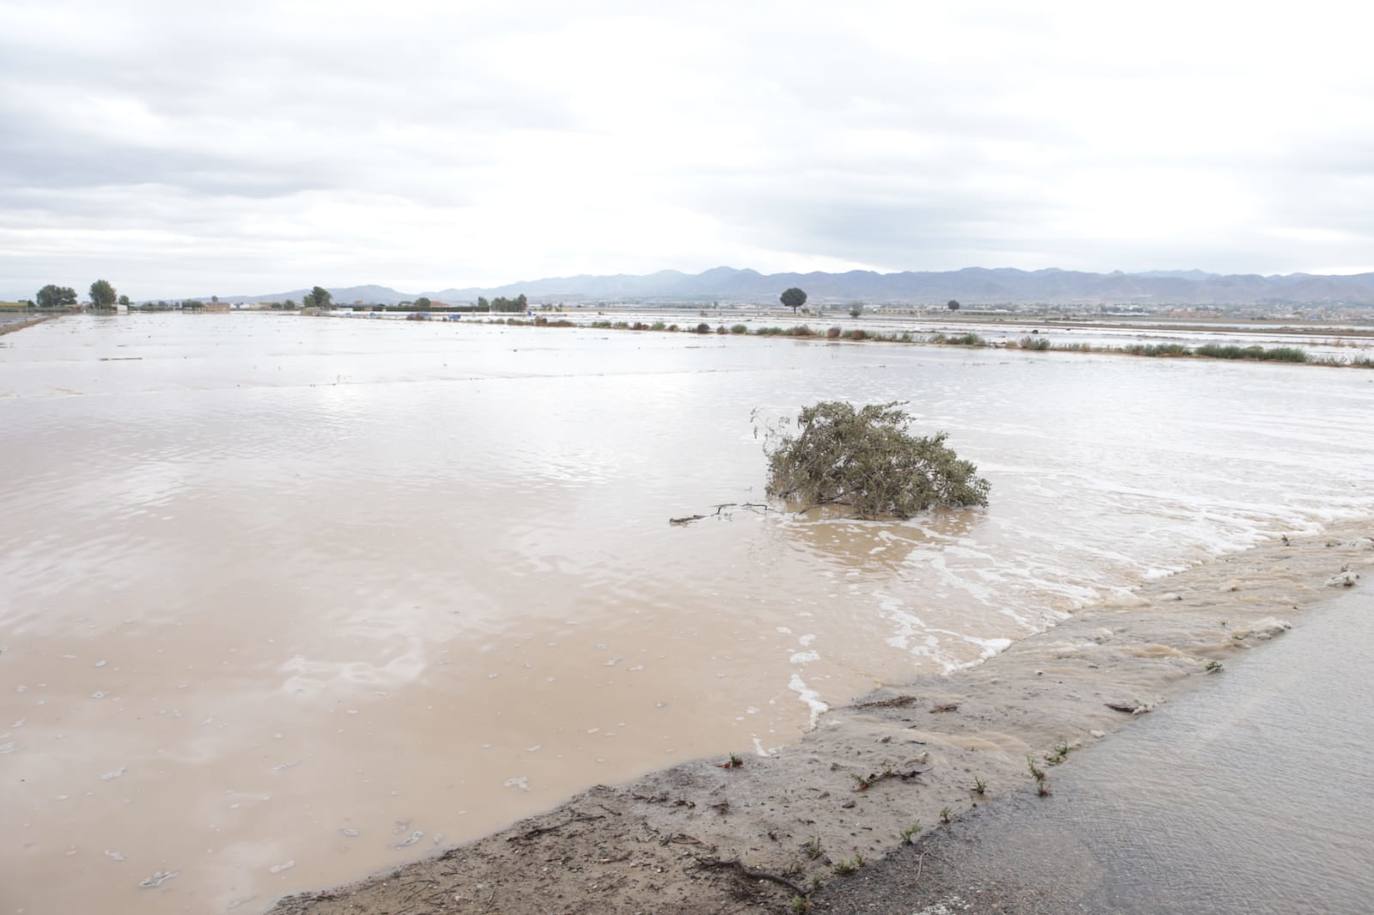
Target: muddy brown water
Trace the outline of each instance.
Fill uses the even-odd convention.
[[[1225,551],[1374,510],[1374,377],[1342,370],[676,336],[230,314],[63,318],[11,335],[0,352],[0,851],[0,903],[25,912],[261,912],[281,893],[343,881],[491,830],[585,787],[705,753],[766,752],[803,731],[818,711],[884,682],[973,662],[1072,610]],[[772,420],[821,397],[910,401],[923,429],[940,429],[993,480],[993,506],[891,524],[735,510],[680,528],[666,519],[763,499],[763,462],[750,413]]]

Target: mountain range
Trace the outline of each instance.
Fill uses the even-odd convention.
[[[936,304],[952,299],[971,305],[1034,304],[1200,305],[1276,305],[1295,304],[1374,305],[1374,273],[1350,275],[1290,274],[1286,275],[1218,274],[1195,270],[1097,273],[1055,269],[969,268],[955,271],[882,273],[865,271],[763,274],[751,269],[719,267],[696,274],[667,270],[645,275],[586,275],[540,279],[494,287],[451,288],[410,293],[376,285],[330,288],[336,303],[396,304],[423,295],[437,302],[456,304],[487,297],[526,295],[533,302],[593,302],[694,303],[714,301],[771,303],[790,285],[805,289],[813,301]],[[230,302],[300,301],[305,289],[270,294],[219,297]]]

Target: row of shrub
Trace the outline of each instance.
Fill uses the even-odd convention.
[[[1196,347],[1190,347],[1175,343],[1159,344],[1134,344],[1121,348],[1126,354],[1150,357],[1194,357],[1301,363],[1309,362],[1309,357],[1305,351],[1297,347],[1283,346],[1266,348],[1258,345],[1242,346],[1237,345],[1207,344]]]
[[[1212,344],[1190,347],[1178,343],[1133,344],[1122,347],[1096,346],[1080,342],[1055,344],[1048,337],[1024,336],[1015,344],[1019,349],[1030,351],[1089,352],[1163,358],[1184,358],[1193,357],[1316,364],[1328,366],[1374,368],[1374,358],[1363,357],[1345,361],[1328,357],[1312,358],[1301,348],[1286,346],[1271,347]],[[820,332],[804,324],[791,327],[767,326],[751,330],[744,324],[712,326],[705,322],[683,328],[676,324],[600,320],[589,323],[591,328],[641,331],[692,332],[697,334],[775,336],[837,340],[913,343],[922,341],[909,332],[887,334],[858,328],[846,329],[834,326]],[[952,335],[937,333],[925,338],[924,342],[945,346],[988,347],[994,345],[975,333]],[[565,319],[551,319],[539,316],[532,319],[517,318],[497,319],[492,323],[522,326],[577,327],[578,323]]]

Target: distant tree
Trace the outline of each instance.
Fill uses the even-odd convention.
[[[283,304],[284,309],[293,309],[297,308],[297,303],[293,299],[287,298]]]
[[[957,300],[952,299],[948,301],[947,306],[948,310],[955,311],[959,310],[961,306]]]
[[[849,308],[849,313],[852,318],[859,318],[862,314],[864,310],[864,307],[862,303],[852,303]]]
[[[130,299],[127,295],[121,294],[118,298],[118,304],[127,308],[131,303]]]
[[[528,309],[528,301],[526,295],[522,293],[513,299],[502,297],[498,297],[491,301],[489,305],[490,310],[497,312],[509,312],[514,313],[523,312]],[[479,299],[479,310],[486,303],[486,299]]]
[[[322,287],[318,286],[314,286],[311,291],[304,296],[302,302],[302,307],[312,307],[324,309],[330,307],[332,299],[331,293]]]
[[[214,305],[219,303],[219,299],[217,295],[211,295],[211,301]]]
[[[414,307],[421,310],[427,310],[431,308],[432,302],[428,297],[422,296],[414,300]]]
[[[50,284],[40,289],[36,295],[36,301],[39,308],[52,308],[71,307],[77,305],[77,295],[72,287],[62,287]]]
[[[476,305],[477,309],[483,311],[491,311],[491,302],[486,298],[479,295]]]
[[[780,296],[780,300],[783,305],[793,309],[794,313],[807,302],[807,293],[803,290],[794,286],[784,291]]]
[[[92,305],[97,308],[104,309],[110,309],[114,307],[117,297],[114,287],[107,280],[99,279],[90,285],[90,294]]]

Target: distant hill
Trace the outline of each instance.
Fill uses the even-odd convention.
[[[754,270],[718,267],[693,275],[670,269],[646,275],[589,275],[540,279],[494,287],[451,288],[407,294],[388,287],[371,285],[330,289],[337,303],[395,304],[423,295],[440,302],[459,303],[486,297],[525,295],[535,302],[704,302],[773,302],[782,290],[792,285],[805,289],[814,301],[852,301],[940,304],[952,298],[969,305],[1025,304],[1214,305],[1272,305],[1301,304],[1374,305],[1374,273],[1343,276],[1302,274],[1261,276],[1257,274],[1223,275],[1193,270],[1096,273],[1050,269],[1028,271],[1010,268],[968,268],[956,271],[879,273],[867,271],[762,274]],[[220,297],[231,302],[300,301],[305,289],[266,295]]]

